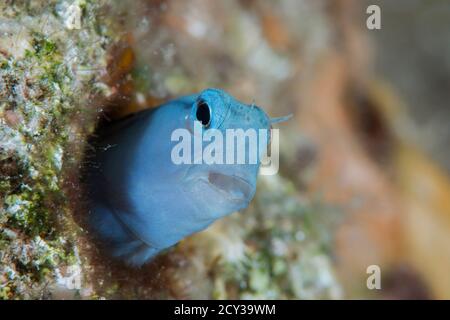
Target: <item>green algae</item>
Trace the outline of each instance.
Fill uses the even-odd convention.
[[[79,30],[70,30],[64,27],[64,19],[61,13],[69,3],[65,1],[50,1],[44,5],[31,1],[16,1],[11,4],[0,4],[0,21],[6,30],[3,41],[10,41],[13,45],[3,48],[0,57],[0,195],[1,199],[0,224],[0,298],[7,299],[50,297],[49,288],[57,282],[63,268],[81,263],[75,252],[77,247],[76,236],[79,231],[70,214],[70,206],[64,184],[71,165],[79,162],[81,152],[67,154],[66,150],[82,148],[85,134],[93,127],[91,122],[77,124],[74,120],[83,113],[86,118],[96,113],[96,109],[85,108],[94,94],[95,85],[101,82],[101,72],[80,72],[79,66],[87,66],[91,69],[106,69],[107,47],[111,40],[107,28],[100,28],[99,24],[105,25],[96,18],[97,12],[102,5],[101,1],[87,1],[80,4],[83,15],[83,27]]]

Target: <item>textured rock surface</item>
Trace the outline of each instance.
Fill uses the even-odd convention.
[[[73,2],[53,1],[45,4],[37,1],[7,1],[0,4],[0,167],[1,180],[0,185],[1,204],[0,219],[0,298],[50,298],[59,286],[66,287],[80,281],[82,267],[76,241],[80,230],[73,220],[66,187],[70,176],[79,167],[86,137],[93,130],[97,111],[91,103],[96,96],[108,95],[108,86],[100,80],[106,74],[107,47],[112,42],[106,20],[99,23],[100,2],[80,1]],[[78,30],[67,24],[67,15],[75,11],[75,19],[80,19],[82,28]]]
[[[117,298],[174,297],[253,298],[300,298],[339,297],[341,292],[329,259],[328,219],[319,220],[335,210],[299,197],[292,182],[279,177],[261,179],[258,194],[252,207],[217,224],[205,232],[188,239],[137,273],[103,257],[79,223],[87,213],[83,207],[82,186],[77,178],[80,167],[84,166],[83,153],[88,135],[92,133],[105,97],[113,97],[110,111],[119,114],[150,106],[174,96],[196,91],[208,86],[222,87],[243,99],[271,108],[275,116],[293,109],[283,92],[286,81],[297,79],[296,73],[313,67],[314,56],[327,46],[327,19],[322,6],[300,1],[284,1],[274,16],[270,11],[275,8],[269,2],[259,4],[234,1],[219,3],[169,1],[151,3],[135,2],[112,8],[105,7],[102,2],[80,1],[53,1],[45,6],[33,1],[9,1],[1,6],[0,69],[0,101],[1,123],[0,132],[1,208],[0,217],[0,294],[2,298]],[[291,13],[294,8],[303,18],[291,14],[284,25],[279,16]],[[220,18],[223,11],[230,11],[230,19]],[[107,70],[108,55],[113,53],[113,62]],[[112,32],[119,24],[124,32]],[[122,19],[112,19],[118,13]],[[303,42],[302,49],[295,47]]]

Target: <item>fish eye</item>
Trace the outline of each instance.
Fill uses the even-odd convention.
[[[203,101],[205,100],[201,100],[197,103],[196,118],[204,127],[208,127],[210,125],[211,119],[211,111],[210,107],[207,102]]]

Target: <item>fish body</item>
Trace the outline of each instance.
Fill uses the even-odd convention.
[[[256,163],[210,164],[201,163],[175,164],[173,160],[173,150],[179,141],[173,141],[173,132],[178,129],[186,129],[193,139],[195,134],[195,123],[202,125],[202,135],[215,130],[225,137],[227,129],[264,129],[270,131],[270,119],[260,107],[246,105],[238,101],[224,91],[217,89],[207,89],[200,93],[179,98],[154,109],[143,111],[112,125],[101,135],[97,144],[95,158],[96,166],[89,171],[90,199],[90,212],[89,221],[96,236],[104,243],[111,255],[135,266],[142,265],[163,250],[174,245],[182,239],[206,228],[218,219],[248,206],[255,193],[257,176],[261,157],[266,150],[267,144],[258,149]],[[193,159],[197,159],[199,155],[192,138],[190,151]],[[249,153],[250,145],[246,142],[244,146]],[[206,147],[209,143],[201,141],[202,147]]]

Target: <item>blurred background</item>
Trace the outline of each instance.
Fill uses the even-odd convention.
[[[9,89],[7,79],[44,60],[51,64],[55,59],[69,70],[64,79],[75,90],[46,90],[34,102],[2,90],[2,156],[0,166],[3,179],[11,183],[3,185],[3,229],[17,234],[15,238],[4,234],[0,243],[4,258],[0,272],[1,294],[6,298],[95,298],[336,299],[450,299],[450,155],[448,151],[450,135],[450,41],[450,3],[445,0],[358,1],[350,0],[215,1],[141,0],[116,2],[52,1],[48,8],[32,1],[12,1],[2,8],[1,26],[10,33],[0,39],[3,61],[23,62],[20,69],[2,68],[3,88]],[[138,271],[107,260],[92,242],[83,225],[86,213],[83,185],[77,177],[84,164],[82,154],[91,152],[86,141],[100,119],[118,118],[162,103],[175,97],[200,91],[208,87],[220,87],[242,101],[262,106],[272,117],[293,113],[294,118],[280,126],[280,173],[275,176],[261,176],[254,201],[248,209],[221,220],[203,232],[189,238]],[[43,100],[61,93],[73,107],[57,113],[50,102],[41,114],[68,137],[62,142],[52,135],[33,140],[40,147],[31,158],[25,146],[10,140],[27,132],[28,121],[19,128],[16,119],[27,118]],[[53,217],[40,223],[53,227],[30,231],[18,218],[21,210],[42,210]],[[20,54],[27,41],[36,43],[36,32],[55,47],[44,56],[32,45],[35,55]],[[372,3],[381,8],[381,30],[366,29],[367,8]],[[42,262],[42,254],[36,250],[36,234],[53,252],[51,263],[44,259],[47,272],[36,271],[36,261]],[[381,272],[381,290],[367,288],[368,266],[379,265]],[[71,4],[80,9],[81,29],[68,28],[64,16]],[[40,167],[44,150],[54,158],[55,145],[62,150],[62,166]],[[31,175],[30,162],[38,174],[45,171],[55,178],[56,190]],[[34,193],[42,195],[31,209],[24,204]],[[81,59],[64,59],[75,51]],[[15,257],[25,249],[28,260]],[[28,185],[27,193],[19,186],[21,181]],[[57,205],[42,200],[57,199]],[[54,69],[56,80],[62,69]]]

